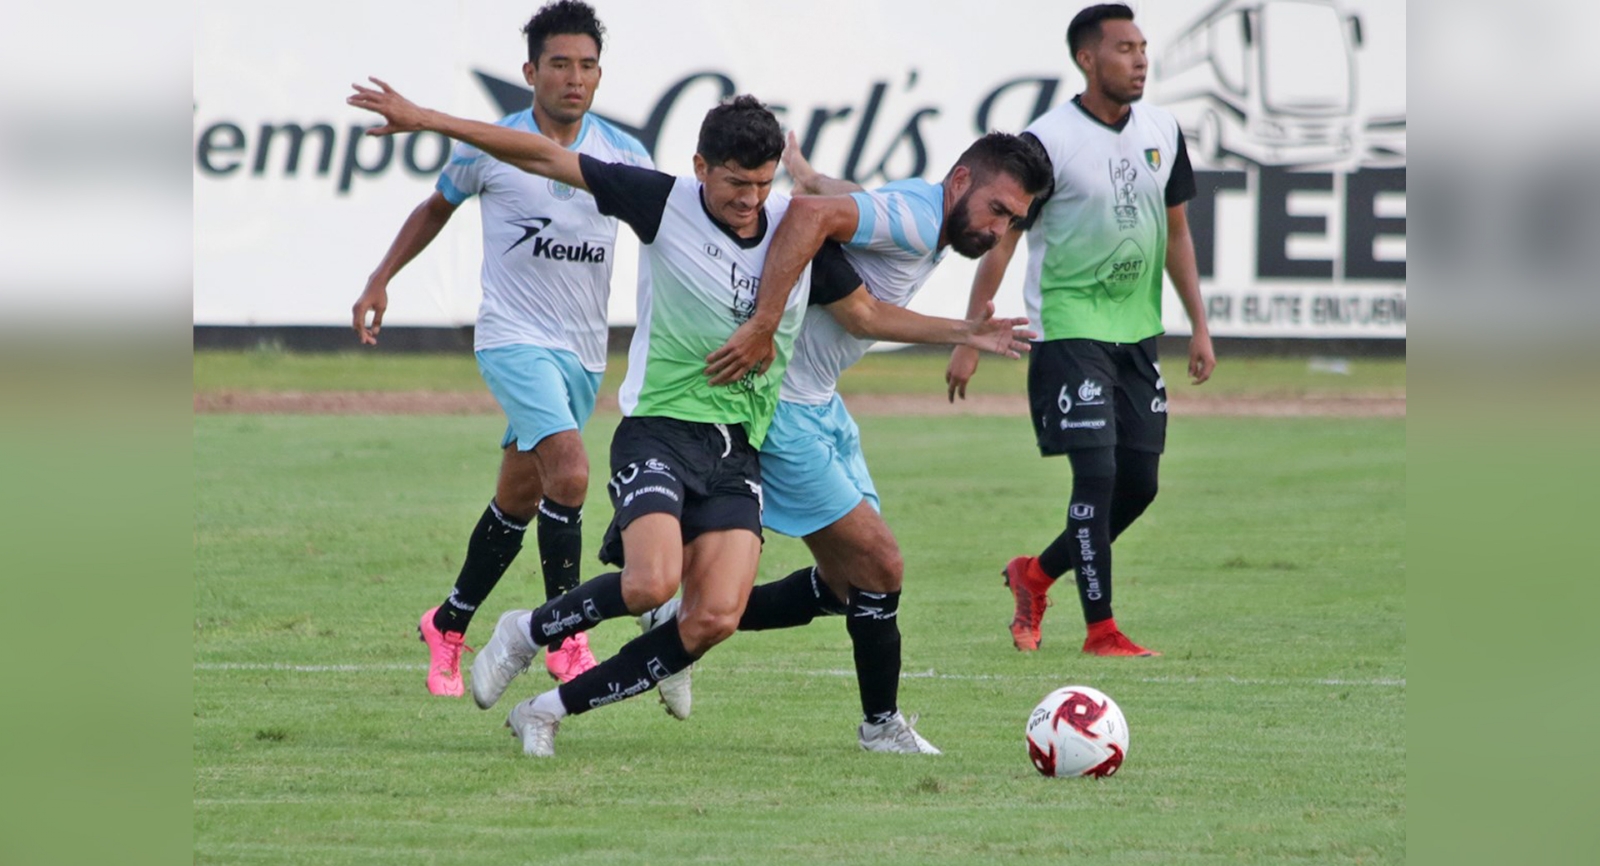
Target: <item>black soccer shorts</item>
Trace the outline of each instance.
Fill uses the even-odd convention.
[[[1038,447],[1043,456],[1057,455],[1079,449],[1114,446],[1160,454],[1164,450],[1167,422],[1167,394],[1158,361],[1155,336],[1134,344],[1122,344],[1083,339],[1064,339],[1037,343],[1029,355],[1028,392]]]
[[[761,480],[758,451],[750,445],[743,426],[681,421],[663,417],[629,417],[622,419],[613,436],[610,457],[611,476],[607,485],[614,512],[599,553],[602,563],[623,566],[622,530],[641,515],[656,513],[669,513],[679,520],[684,544],[706,532],[730,529],[747,529],[761,537]]]

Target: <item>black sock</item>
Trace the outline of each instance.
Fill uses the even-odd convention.
[[[1113,478],[1075,475],[1066,528],[1039,557],[1041,569],[1054,577],[1073,569],[1086,622],[1097,622],[1111,617],[1112,565],[1110,532],[1112,495],[1115,482]]]
[[[881,724],[891,718],[898,709],[897,699],[901,664],[901,640],[897,615],[901,592],[873,593],[851,586],[850,590],[846,626],[852,642],[863,716],[870,723]]]
[[[521,549],[527,526],[504,514],[492,499],[471,534],[465,560],[449,598],[437,608],[433,625],[440,630],[465,633],[476,609],[487,597]]]
[[[1116,454],[1116,483],[1111,508],[1110,537],[1113,542],[1145,511],[1155,498],[1158,490],[1158,472],[1160,457],[1157,453],[1118,448]]]
[[[628,642],[612,657],[558,688],[560,699],[570,714],[574,715],[648,691],[663,679],[686,668],[696,660],[683,646],[676,617]]]
[[[620,573],[613,572],[601,575],[581,584],[571,591],[549,601],[533,612],[530,627],[532,641],[541,647],[558,645],[568,637],[587,630],[602,621],[629,614],[623,599]]]
[[[738,626],[739,631],[750,631],[787,628],[806,625],[818,616],[844,614],[846,609],[844,602],[840,601],[821,579],[814,565],[798,570],[779,580],[754,586]]]
[[[580,582],[580,562],[582,543],[582,506],[569,507],[545,498],[539,502],[536,523],[536,533],[547,600],[552,599],[577,587]]]

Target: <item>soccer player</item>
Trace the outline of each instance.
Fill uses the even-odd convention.
[[[589,463],[580,434],[593,409],[606,361],[608,300],[619,221],[596,210],[593,198],[567,185],[527,174],[469,146],[457,146],[432,195],[411,213],[353,308],[353,324],[363,344],[376,344],[387,306],[387,286],[394,275],[432,241],[462,202],[476,194],[481,201],[483,240],[482,297],[474,338],[479,372],[508,418],[495,493],[470,536],[463,566],[447,599],[421,616],[419,631],[431,654],[426,687],[435,695],[462,696],[460,658],[470,621],[520,551],[528,525],[534,522],[546,596],[551,599],[578,585],[583,506],[588,488]],[[532,107],[499,120],[500,126],[541,134],[562,147],[606,161],[653,167],[640,142],[589,112],[600,77],[604,29],[591,7],[577,0],[559,0],[541,7],[525,27],[529,58],[522,71],[534,91]],[[547,654],[546,669],[564,683],[596,663],[581,632]]]
[[[901,650],[898,611],[903,582],[903,562],[895,537],[880,515],[879,500],[861,451],[858,428],[837,392],[838,376],[862,357],[873,341],[843,328],[833,317],[813,308],[808,312],[782,385],[777,413],[761,452],[766,527],[805,541],[817,564],[754,588],[739,629],[756,630],[801,626],[821,615],[843,614],[852,643],[863,716],[857,740],[866,751],[939,754],[898,709]],[[909,178],[872,191],[814,173],[792,143],[785,162],[800,191],[850,193],[794,199],[773,243],[762,280],[762,300],[775,305],[799,274],[796,269],[830,239],[837,242],[874,297],[900,308],[908,304],[950,249],[969,258],[979,257],[1025,217],[1033,202],[1051,184],[1050,164],[1036,141],[993,132],[969,146],[939,184]],[[727,374],[761,358],[761,333],[749,333],[748,345],[735,340],[712,356],[709,372]]]
[[[1196,190],[1184,139],[1173,116],[1159,108],[1141,103],[1147,67],[1146,42],[1127,5],[1106,3],[1081,10],[1067,28],[1067,43],[1088,84],[1084,92],[1034,121],[1024,133],[1041,141],[1053,164],[1054,190],[1026,231],[1030,255],[1024,287],[1028,313],[1045,333],[1029,357],[1028,392],[1041,455],[1067,455],[1073,477],[1065,529],[1036,556],[1018,556],[1005,565],[1003,576],[1014,597],[1013,642],[1019,651],[1036,651],[1049,588],[1059,576],[1073,570],[1088,631],[1082,652],[1104,656],[1154,656],[1122,633],[1112,613],[1112,544],[1153,502],[1167,425],[1167,393],[1155,350],[1161,332],[1162,265],[1170,276],[1192,326],[1187,371],[1196,385],[1211,377],[1216,361],[1203,309],[1185,206]],[[980,261],[969,306],[985,309],[996,292],[1022,232],[1014,230]],[[957,347],[946,371],[950,398],[963,397],[978,357]]]
[[[601,575],[531,611],[509,611],[473,663],[472,692],[479,707],[490,708],[540,651],[609,618],[649,611],[684,589],[680,615],[636,638],[594,669],[514,707],[507,720],[529,756],[551,756],[560,720],[645,692],[688,666],[735,630],[754,579],[761,546],[759,452],[777,402],[779,384],[809,299],[829,304],[856,291],[861,281],[840,255],[823,253],[803,273],[780,318],[773,366],[748,370],[725,385],[713,385],[703,372],[707,356],[751,314],[767,250],[790,202],[785,195],[769,196],[783,144],[775,116],[751,96],[734,98],[709,111],[700,129],[692,179],[595,159],[560,148],[542,137],[420,109],[374,78],[379,90],[358,86],[349,104],[382,113],[389,122],[372,135],[427,129],[470,143],[521,169],[591,192],[601,213],[615,215],[633,227],[644,248],[637,326],[619,399],[624,416],[612,440],[609,491],[615,510],[600,556],[623,571]],[[883,326],[885,335],[929,333],[931,342],[949,336],[948,322],[873,303],[874,316],[905,327]],[[963,340],[1014,342],[1008,321],[985,318],[959,324]]]

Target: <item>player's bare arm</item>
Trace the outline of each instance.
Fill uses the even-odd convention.
[[[1166,258],[1166,268],[1191,324],[1192,332],[1189,345],[1188,373],[1194,384],[1201,384],[1209,379],[1216,366],[1216,359],[1201,297],[1194,246],[1187,220],[1185,203],[1168,208],[1169,237]]]
[[[385,125],[367,130],[367,134],[378,136],[418,131],[433,131],[478,148],[499,160],[527,172],[550,178],[587,191],[580,168],[578,155],[540,134],[515,130],[493,124],[468,120],[416,105],[376,77],[370,79],[378,88],[352,85],[357,92],[346,99],[348,104],[380,114],[387,120]]]
[[[801,273],[827,239],[848,242],[856,230],[858,217],[857,204],[847,196],[805,196],[792,199],[784,216],[776,228],[766,256],[754,311],[750,319],[740,325],[722,346],[707,356],[707,374],[712,385],[726,385],[738,380],[752,369],[764,369],[774,357],[773,338],[791,293]]]
[[[859,184],[831,177],[815,170],[801,151],[795,133],[791,130],[787,136],[785,148],[782,155],[782,164],[793,180],[794,186],[793,191],[795,195],[844,195],[865,189]]]
[[[992,314],[994,298],[1019,241],[1023,233],[1021,229],[1014,229],[1001,236],[995,247],[980,257],[970,294],[967,313],[969,320],[987,310]],[[949,401],[953,403],[957,396],[966,399],[966,386],[978,368],[979,354],[971,347],[962,345],[954,349],[945,374]]]
[[[985,351],[1015,359],[1031,349],[1030,341],[1038,335],[1027,329],[1027,318],[994,318],[992,303],[977,317],[960,320],[925,315],[879,300],[863,286],[845,297],[824,307],[851,335],[858,338],[908,343],[953,345],[969,347],[975,351]]]
[[[458,207],[436,191],[408,216],[382,260],[369,277],[364,290],[352,308],[353,327],[363,345],[376,345],[387,306],[387,284],[397,273],[431,243]]]

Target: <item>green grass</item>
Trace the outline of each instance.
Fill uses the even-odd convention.
[[[1067,465],[1038,458],[1021,418],[860,418],[868,457],[907,562],[902,703],[943,757],[865,755],[855,747],[856,700],[848,638],[837,618],[792,631],[739,635],[707,657],[696,675],[695,717],[676,723],[649,696],[574,718],[562,727],[554,761],[526,760],[501,725],[510,702],[548,686],[541,674],[520,680],[495,712],[426,696],[415,618],[449,589],[468,529],[491,492],[501,420],[495,417],[300,417],[199,415],[195,419],[193,831],[195,863],[907,863],[1401,863],[1406,853],[1405,429],[1403,420],[1175,418],[1160,499],[1117,546],[1118,618],[1135,638],[1167,652],[1160,659],[1092,659],[1076,652],[1082,627],[1070,592],[1047,615],[1042,651],[1024,657],[1009,646],[1009,599],[996,573],[1006,557],[1038,549],[1061,524]],[[1111,781],[1043,780],[1029,764],[1020,734],[1028,711],[1046,691],[1072,681],[1101,687],[1122,704],[1133,731],[1129,762]],[[482,642],[499,611],[541,600],[534,556],[523,554],[474,625],[468,643]],[[781,576],[807,560],[799,542],[770,537],[761,579]],[[597,471],[586,529],[589,561],[609,513]],[[594,631],[597,653],[608,654],[634,633],[632,622],[616,621]],[[600,465],[615,415],[600,415],[585,436]],[[196,356],[196,387],[218,371],[221,355]]]
[[[326,354],[298,354],[267,348],[241,352],[201,351],[194,355],[195,390],[275,391],[398,390],[480,391],[484,389],[470,352],[445,355],[380,354],[356,351]],[[1268,395],[1285,396],[1363,392],[1405,392],[1406,372],[1404,359],[1357,358],[1348,360],[1348,374],[1321,372],[1305,359],[1281,358],[1224,358],[1215,377],[1202,387],[1192,387],[1180,373],[1186,361],[1181,357],[1168,357],[1163,363],[1172,392],[1206,396]],[[930,351],[896,351],[870,354],[841,378],[843,394],[945,393],[944,372],[948,354]],[[974,394],[1020,394],[1025,391],[1026,363],[986,356],[968,390]],[[615,394],[625,368],[625,357],[612,357],[601,393]]]

